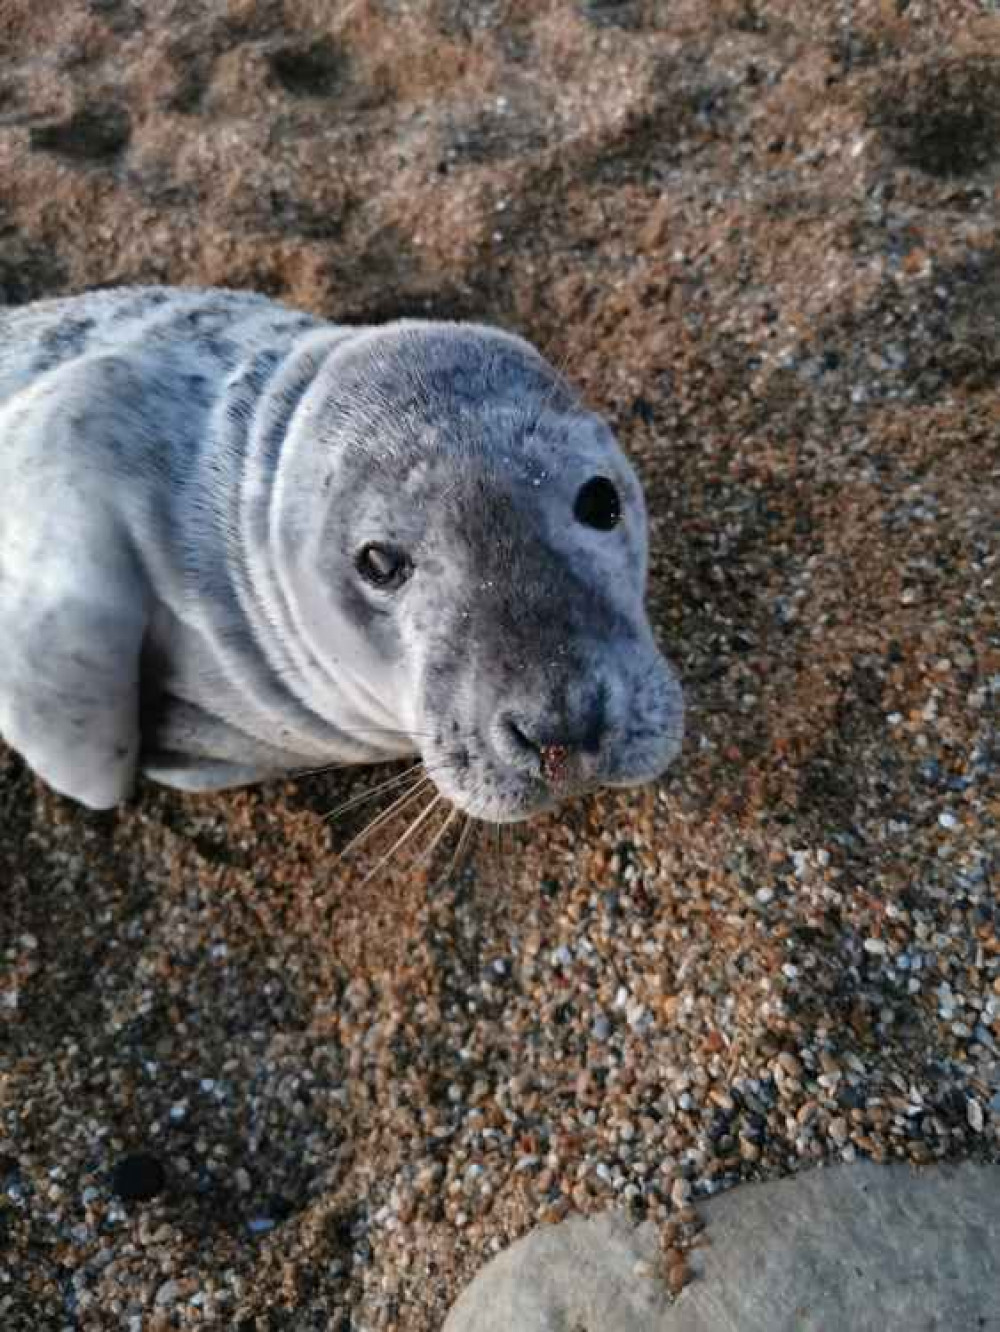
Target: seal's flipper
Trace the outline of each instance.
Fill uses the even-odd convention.
[[[118,605],[74,600],[13,609],[0,598],[3,640],[0,644],[0,734],[48,784],[58,791],[95,809],[109,808],[126,798],[133,789],[139,748],[139,663],[143,623],[126,597]]]
[[[52,787],[92,808],[109,808],[128,796],[133,788],[139,747],[139,686],[141,646],[146,627],[148,596],[104,452],[129,423],[126,413],[110,399],[107,366],[62,368],[12,397],[0,411],[0,736]]]

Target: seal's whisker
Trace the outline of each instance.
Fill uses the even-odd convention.
[[[460,864],[459,869],[463,868],[467,864],[474,854],[477,847],[482,833],[486,825],[482,820],[474,819],[470,819],[469,824],[469,844],[466,851],[465,860]]]
[[[515,856],[517,851],[515,834],[511,824],[498,824],[498,858],[500,866],[509,861]]]
[[[294,778],[309,777],[321,777],[326,773],[355,773],[363,767],[389,767],[395,763],[405,763],[407,758],[414,758],[415,754],[400,754],[393,758],[377,758],[355,759],[347,763],[325,763],[320,767],[300,767],[287,775]],[[423,765],[428,773],[433,770],[435,774],[455,764],[449,759],[442,759],[442,761],[431,766]],[[418,767],[424,760],[417,758]]]
[[[424,823],[436,807],[440,804],[444,797],[437,795],[429,803],[411,822],[405,831],[361,881],[361,886],[365,885],[381,870],[406,843]]]
[[[422,794],[431,784],[430,778],[422,778],[409,788],[386,809],[369,822],[340,852],[338,859],[343,860],[400,811]]]
[[[462,829],[459,835],[455,850],[444,875],[442,879],[449,879],[463,867],[464,862],[462,858],[471,830],[475,827],[477,820],[465,814]]]
[[[458,852],[458,848],[461,844],[463,838],[469,821],[469,816],[465,815],[461,810],[457,810],[463,821],[457,842],[446,868],[437,881],[438,884],[445,883],[451,876],[456,864]]]
[[[432,860],[434,854],[455,818],[459,816],[460,812],[457,808],[453,807],[448,812],[447,816],[428,846],[413,863],[411,868],[415,870]]]
[[[493,886],[499,888],[503,865],[501,839],[501,830],[502,826],[500,822],[492,822],[487,825],[488,833],[484,844],[488,855],[488,868],[493,877]]]
[[[422,767],[421,763],[417,762],[403,772],[385,780],[372,787],[351,796],[323,815],[324,820],[335,820],[351,809],[407,782],[414,783]]]
[[[336,760],[332,762],[309,767],[296,768],[290,771],[289,776],[298,778],[365,766],[398,762],[414,755],[401,754],[396,756],[387,756],[382,758],[350,760],[346,761]],[[374,728],[352,727],[352,734],[363,737],[372,736],[403,739],[435,739],[429,732],[394,730],[386,728]]]
[[[418,779],[418,773],[431,778],[436,774],[454,770],[454,764],[445,761],[429,766],[418,762],[401,773],[389,778],[373,787],[357,793],[346,799],[342,803],[323,815],[324,820],[333,821],[351,809],[408,782],[415,784]]]

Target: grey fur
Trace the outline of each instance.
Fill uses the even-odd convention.
[[[683,711],[677,680],[655,646],[644,609],[646,524],[640,483],[604,423],[584,410],[540,355],[520,338],[480,325],[408,321],[365,329],[329,325],[255,295],[211,290],[120,288],[0,313],[0,733],[52,787],[90,806],[106,808],[130,795],[137,771],[184,790],[220,789],[328,763],[377,761],[419,752],[443,795],[471,814],[500,821],[526,817],[574,791],[646,781],[661,772],[679,749]],[[355,554],[364,541],[393,542],[413,557],[414,575],[394,593],[371,588],[356,572]],[[574,521],[574,497],[594,474],[612,478],[623,499],[624,521],[609,532]],[[564,746],[566,771],[547,775],[535,751],[513,744],[511,721],[538,746]]]

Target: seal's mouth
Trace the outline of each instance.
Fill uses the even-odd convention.
[[[582,798],[604,789],[625,789],[643,786],[659,778],[677,757],[682,743],[680,730],[673,729],[666,740],[660,737],[655,754],[635,753],[629,762],[613,753],[585,753],[560,743],[547,743],[524,755],[520,762],[509,762],[488,744],[463,746],[453,757],[425,758],[425,765],[440,793],[465,815],[492,823],[523,822],[552,811],[570,800]]]

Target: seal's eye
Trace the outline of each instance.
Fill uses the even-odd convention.
[[[362,547],[356,556],[355,563],[357,570],[364,579],[373,586],[386,590],[393,590],[401,586],[409,577],[412,572],[412,563],[403,551],[388,545],[377,543],[369,543]]]
[[[597,476],[587,481],[580,489],[574,502],[574,515],[579,522],[587,526],[604,531],[610,530],[618,524],[621,518],[621,503],[618,491],[612,482],[605,477]]]

